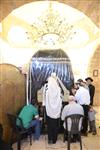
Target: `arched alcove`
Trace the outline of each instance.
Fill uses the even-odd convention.
[[[31,60],[30,67],[30,73],[29,78],[30,76],[29,84],[32,84],[30,85],[29,86],[29,97],[30,101],[32,99],[37,100],[37,92],[45,83],[47,79],[51,74],[53,72],[55,72],[57,76],[61,79],[66,88],[69,90],[72,85],[74,82],[74,77],[72,69],[71,62],[69,58],[65,52],[63,50],[59,49],[54,49],[56,50],[40,50],[36,53],[33,56]]]

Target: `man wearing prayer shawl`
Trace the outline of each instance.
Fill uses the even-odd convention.
[[[51,144],[55,144],[57,140],[58,130],[59,123],[60,113],[61,115],[62,102],[61,89],[57,80],[56,74],[54,73],[52,73],[50,77],[48,79],[48,83],[44,86],[43,99],[43,105],[44,105],[46,109],[47,121],[48,137],[48,143]]]

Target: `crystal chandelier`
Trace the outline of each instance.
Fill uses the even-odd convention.
[[[32,41],[32,43],[34,43],[39,42],[39,43],[44,40],[44,44],[47,44],[51,42],[53,44],[51,45],[56,45],[56,43],[63,44],[67,42],[67,41],[72,39],[76,33],[74,30],[74,26],[67,22],[67,20],[64,16],[59,13],[62,13],[57,10],[54,10],[52,6],[53,6],[52,0],[51,2],[50,0],[47,10],[44,11],[41,16],[40,16],[30,25],[30,29],[28,30],[27,35],[28,39]],[[43,37],[47,37],[47,39],[45,38]]]

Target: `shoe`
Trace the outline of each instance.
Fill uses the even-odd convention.
[[[56,142],[57,141],[53,141],[52,144],[55,144]]]
[[[88,136],[87,132],[85,133],[81,133],[82,136]]]
[[[53,141],[52,140],[48,140],[48,144],[53,144]]]
[[[89,129],[88,133],[92,133],[91,129],[90,131]]]
[[[96,135],[98,133],[94,132],[93,131],[92,135]]]

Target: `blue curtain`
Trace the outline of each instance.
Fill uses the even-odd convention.
[[[74,78],[72,70],[71,63],[69,58],[63,50],[42,50],[40,51],[39,51],[33,56],[31,60],[30,71],[31,75],[31,79],[29,78],[29,91],[31,90],[31,100],[33,99],[37,101],[37,92],[45,83],[47,79],[51,74],[53,72],[55,72],[57,76],[61,79],[67,89],[70,90],[70,88],[73,84],[74,82]],[[31,83],[31,86],[30,85]],[[31,89],[30,88],[31,87]]]

